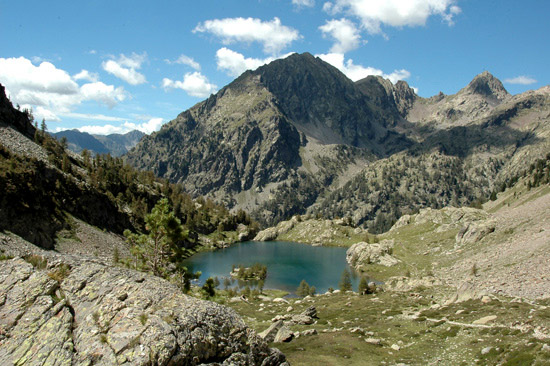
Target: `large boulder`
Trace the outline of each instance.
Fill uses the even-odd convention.
[[[278,320],[270,325],[267,329],[260,333],[259,332],[259,336],[267,342],[273,342],[279,330],[283,327],[284,323],[282,320]]]
[[[346,251],[346,259],[349,264],[357,270],[361,270],[366,266],[370,264],[378,264],[386,266],[392,266],[398,264],[399,260],[392,256],[394,244],[394,240],[383,240],[379,243],[370,244],[365,242],[360,242],[353,245]]]
[[[461,228],[457,234],[455,239],[457,246],[463,246],[463,245],[476,243],[478,242],[491,233],[495,231],[496,226],[495,222],[491,220],[476,222],[472,222],[468,223]]]
[[[290,329],[288,326],[285,325],[279,329],[275,337],[274,342],[275,343],[289,342],[294,338],[294,334]]]
[[[49,259],[47,268],[38,270],[21,258],[2,262],[0,268],[0,337],[0,365],[115,365],[119,364],[132,365],[197,365],[201,364],[232,365],[285,365],[285,357],[278,350],[270,348],[233,310],[223,306],[184,295],[177,287],[160,278],[122,268],[108,266],[101,263],[76,259],[62,265],[58,256]]]

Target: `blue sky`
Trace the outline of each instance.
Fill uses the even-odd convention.
[[[203,0],[199,2],[175,1],[108,0],[78,1],[54,0],[48,1],[0,0],[0,81],[7,89],[13,102],[32,109],[37,119],[45,118],[50,132],[74,127],[92,133],[124,132],[137,128],[149,133],[224,86],[245,70],[294,52],[310,52],[333,64],[354,81],[373,73],[393,80],[404,79],[425,98],[441,92],[454,94],[476,75],[487,69],[502,81],[510,93],[515,94],[549,84],[550,2],[537,0],[518,1],[504,0],[257,0],[241,1]]]

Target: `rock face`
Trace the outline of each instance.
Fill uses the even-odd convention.
[[[393,250],[394,243],[393,240],[383,240],[379,243],[370,244],[365,242],[356,243],[347,250],[346,255],[346,259],[349,264],[357,270],[365,269],[368,264],[378,264],[386,266],[392,266],[398,264],[400,261],[391,255]]]
[[[256,333],[248,328],[237,314],[229,308],[183,295],[176,287],[161,279],[126,269],[109,267],[99,263],[71,260],[68,266],[55,257],[44,270],[38,270],[22,259],[3,261],[0,270],[0,364],[35,365],[177,365],[219,364],[226,365],[286,365],[284,356],[275,349],[270,349]]]
[[[344,220],[340,219],[331,220],[313,219],[304,219],[298,216],[294,216],[289,220],[280,222],[277,226],[271,227],[261,231],[255,236],[254,240],[261,241],[288,240],[307,244],[320,245],[341,245],[342,242],[349,242],[351,237],[364,238],[367,234],[367,230],[352,227],[345,224]]]
[[[469,223],[462,227],[456,236],[456,245],[461,246],[466,244],[470,244],[478,242],[486,236],[495,231],[496,225],[494,221],[489,220],[481,222],[475,222]]]
[[[5,123],[12,125],[16,129],[21,133],[29,138],[33,138],[35,129],[29,121],[27,116],[25,113],[15,109],[10,101],[6,95],[4,86],[0,83],[0,124]]]

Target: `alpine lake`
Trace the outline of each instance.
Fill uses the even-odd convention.
[[[222,282],[225,277],[231,279],[230,273],[234,267],[240,266],[249,267],[256,263],[267,266],[267,276],[264,282],[264,289],[276,289],[286,291],[292,294],[296,291],[301,281],[305,280],[310,286],[315,286],[317,293],[325,293],[329,288],[338,289],[343,270],[348,270],[351,275],[352,286],[356,289],[359,281],[358,277],[346,261],[346,252],[347,248],[339,247],[314,246],[292,242],[278,241],[266,242],[248,241],[235,244],[227,248],[214,251],[198,253],[187,259],[184,264],[189,270],[202,272],[198,283],[202,285],[209,277],[216,277]],[[248,286],[253,287],[258,284],[256,280],[247,281],[235,280],[232,285],[241,287]]]

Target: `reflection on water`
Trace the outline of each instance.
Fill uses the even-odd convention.
[[[303,279],[311,286],[315,286],[318,293],[327,291],[330,286],[337,290],[342,273],[346,268],[352,275],[352,283],[354,290],[357,290],[358,278],[346,263],[346,248],[332,247],[316,247],[308,245],[289,242],[242,242],[228,248],[212,252],[199,253],[186,260],[185,264],[190,270],[203,272],[200,281],[201,285],[209,277],[218,277],[223,284],[222,278],[228,278],[233,265],[239,265],[250,266],[255,263],[267,264],[267,277],[263,288],[270,289],[280,289],[291,292],[295,291]]]

